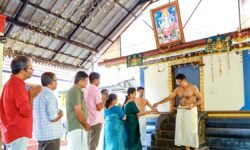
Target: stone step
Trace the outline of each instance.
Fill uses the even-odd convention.
[[[207,136],[216,137],[225,137],[240,138],[250,138],[250,129],[244,129],[228,128],[212,128],[210,127],[206,129],[206,134]]]
[[[250,124],[250,118],[209,118],[205,121],[207,121],[207,123],[226,123],[230,124],[231,123],[246,124]]]
[[[168,139],[158,138],[160,139],[152,140],[151,142],[151,146],[161,147],[174,148],[178,148],[178,147],[174,145],[174,140],[172,139]]]
[[[151,139],[154,140],[161,138],[166,139],[172,139],[172,141],[175,137],[175,131],[170,131],[166,130],[168,131],[153,132],[151,135]]]
[[[184,147],[174,148],[161,147],[151,146],[152,147],[147,147],[147,150],[184,150],[185,148]],[[197,149],[200,150],[210,150],[208,146],[204,146],[204,147]],[[192,148],[190,149],[192,150]]]
[[[183,150],[184,148],[183,147],[179,148],[170,148],[162,147],[150,146],[152,147],[147,147],[147,150]]]
[[[155,147],[172,148],[178,148],[176,149],[180,148],[184,148],[184,146],[182,146],[180,147],[175,145],[174,143],[174,139],[170,139],[160,138],[161,139],[151,140],[151,148],[152,146]],[[205,145],[203,144],[199,146],[201,147],[202,149]]]
[[[165,123],[175,123],[176,121],[176,115],[174,114],[170,114],[172,115],[168,114],[162,121]],[[162,118],[157,118],[160,119]]]
[[[171,130],[173,131],[170,130],[166,130],[168,131],[161,131],[160,134],[160,138],[173,139],[175,138],[175,131]]]
[[[169,119],[169,123],[175,123],[176,121],[176,116],[171,116]]]
[[[206,127],[222,128],[237,128],[250,129],[250,124],[246,124],[234,123],[206,123]]]
[[[208,118],[206,121],[206,125],[207,127],[224,128],[239,128],[250,129],[250,119],[248,118]]]
[[[235,148],[242,149],[249,149],[250,147],[250,139],[234,138],[228,137],[230,138],[220,137],[206,137],[206,143],[208,146],[215,147],[227,147],[235,149]]]
[[[173,130],[174,132],[175,128],[175,123],[165,123],[160,127],[160,131]]]
[[[245,149],[237,148],[223,147],[210,147],[209,145],[209,150],[249,150],[249,148]]]
[[[170,139],[160,138],[161,139],[151,140],[151,146],[157,147],[170,148],[184,148],[183,146],[181,147],[176,146],[174,143],[174,139]],[[202,148],[207,145],[204,144],[202,144],[201,143],[200,148]]]
[[[172,131],[170,130],[175,131],[175,123],[165,123],[164,126],[164,132],[165,130]]]

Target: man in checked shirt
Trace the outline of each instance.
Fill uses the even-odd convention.
[[[40,94],[36,97],[33,106],[34,104],[33,117],[34,115],[33,127],[33,131],[34,137],[39,143],[39,145],[38,150],[59,150],[60,148],[60,138],[62,137],[63,133],[63,128],[61,120],[63,113],[58,107],[58,102],[56,97],[54,93],[52,92],[56,89],[57,85],[57,79],[54,73],[50,72],[46,72],[44,73],[43,73],[41,78],[42,86],[42,90]]]

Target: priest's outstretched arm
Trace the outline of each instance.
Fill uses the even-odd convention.
[[[147,101],[146,105],[154,112],[158,113],[158,111],[155,107],[154,108],[148,100],[145,101]]]
[[[166,98],[165,98],[162,100],[154,104],[153,107],[157,107],[158,105],[163,104],[169,101],[174,100],[177,96],[177,88],[171,95]]]

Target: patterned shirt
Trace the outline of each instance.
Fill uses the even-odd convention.
[[[58,117],[59,112],[57,99],[52,90],[46,87],[43,87],[41,93],[34,99],[33,114],[34,119],[33,126],[34,130],[33,131],[34,138],[39,141],[45,141],[49,140],[58,139],[62,137],[63,133],[63,128],[61,120],[60,120],[56,122],[51,122]]]

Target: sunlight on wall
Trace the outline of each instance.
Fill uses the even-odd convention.
[[[239,26],[238,5],[238,0],[202,0],[199,6],[194,14],[184,29],[185,42],[187,42],[204,38],[212,36],[219,34],[236,31]],[[165,0],[161,0],[154,3],[146,9],[143,13],[121,36],[121,46],[122,56],[125,56],[137,53],[139,53],[151,50],[156,49],[154,34],[152,28],[152,23],[150,14],[150,10],[157,7],[167,3],[170,1]],[[179,1],[182,23],[183,27],[199,2],[199,0],[177,0]],[[249,0],[241,0],[242,23],[244,23],[243,28],[250,28],[250,10],[248,6],[250,6]]]
[[[218,56],[214,56],[214,72],[215,78],[214,83],[211,79],[211,64],[210,57],[204,57],[205,64],[204,69],[204,80],[205,88],[204,86],[205,96],[205,110],[240,110],[241,108],[244,104],[244,92],[243,71],[243,65],[240,61],[240,57],[234,53],[232,53],[230,58],[231,64],[231,68],[230,70],[226,70],[227,66],[227,62],[226,55],[222,55],[222,65],[223,71],[221,77],[219,74],[219,69]]]
[[[204,67],[204,95],[205,109],[206,111],[213,110],[219,110],[217,111],[226,110],[240,110],[244,103],[243,71],[243,67],[240,61],[239,56],[234,53],[230,55],[231,66],[231,70],[226,70],[227,66],[227,58],[225,54],[221,55],[222,65],[223,71],[220,77],[219,70],[218,55],[214,56],[214,74],[216,80],[212,81],[211,76],[211,62],[209,56],[205,56],[204,59],[205,66]],[[158,69],[157,65],[152,65],[148,67],[145,71],[145,86],[146,98],[152,103],[154,103],[168,96],[169,96],[168,81],[168,66],[166,62],[165,70],[162,72],[158,72]],[[169,111],[168,103],[159,107],[159,111]]]
[[[157,65],[153,65],[148,67],[145,71],[145,98],[148,99],[151,104],[152,104],[161,100],[169,95],[168,80],[168,64],[165,65],[165,70],[162,72],[158,72],[158,68]],[[160,105],[158,106],[158,110],[164,112],[169,111],[169,105],[167,102],[166,104]],[[159,66],[162,67],[163,65]]]

